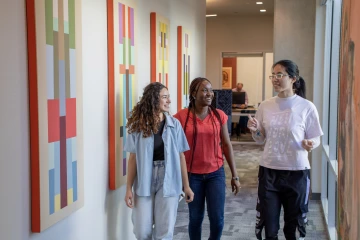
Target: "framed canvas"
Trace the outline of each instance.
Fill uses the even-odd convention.
[[[135,34],[136,20],[136,9],[134,4],[135,0],[107,0],[108,20],[108,88],[109,92],[108,99],[109,109],[108,113],[109,129],[109,185],[110,189],[114,190],[126,183],[126,174],[128,157],[123,148],[126,142],[126,124],[129,113],[137,101],[136,97],[137,85],[137,81],[135,72],[136,60],[136,38]]]
[[[189,32],[182,27],[183,26],[178,26],[177,31],[177,109],[178,111],[188,106],[189,102],[189,82],[191,81],[190,74],[190,66],[191,61],[190,54],[190,44],[189,40],[190,36]]]
[[[169,70],[169,42],[170,36],[169,38],[170,30],[169,32],[170,25],[169,20],[154,12],[150,13],[150,47],[151,45],[150,54],[151,59],[150,64],[151,74],[150,72],[151,82],[160,82],[168,88]]]
[[[231,89],[232,79],[232,68],[230,67],[223,67],[222,70],[222,89]]]
[[[337,218],[338,235],[339,239],[360,239],[360,233],[359,229],[360,221],[359,215],[360,197],[360,185],[355,183],[360,183],[360,177],[359,173],[360,167],[359,157],[360,153],[360,129],[359,125],[360,119],[359,97],[360,83],[360,33],[356,25],[359,23],[360,17],[358,13],[360,6],[359,1],[353,0],[344,0],[342,3],[342,12],[341,29],[339,73],[338,118],[337,151],[338,149],[338,176],[337,193],[338,199]]]
[[[81,1],[69,0],[26,0],[27,25],[28,63],[29,89],[30,135],[31,183],[31,231],[40,232],[66,217],[83,206],[84,201],[83,174],[83,156],[82,113],[83,109],[82,90],[82,76]]]

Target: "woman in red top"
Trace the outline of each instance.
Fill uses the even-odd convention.
[[[217,240],[221,238],[224,222],[225,184],[225,174],[223,166],[224,161],[223,154],[224,154],[232,173],[232,178],[231,183],[234,194],[238,193],[240,186],[233,157],[233,149],[229,138],[227,124],[227,115],[222,111],[211,106],[214,95],[210,81],[205,78],[195,78],[190,85],[190,100],[189,107],[178,112],[174,117],[178,119],[183,127],[188,142],[190,146],[190,150],[185,153],[190,186],[193,191],[195,196],[193,202],[189,203],[189,234],[190,240],[201,240],[201,228],[204,215],[205,202],[206,200],[208,214],[210,223],[210,240]]]

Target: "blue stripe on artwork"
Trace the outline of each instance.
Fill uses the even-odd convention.
[[[54,169],[55,165],[55,148],[54,150],[55,146],[53,142],[52,143],[48,143],[48,170]]]
[[[47,89],[47,98],[50,99],[54,99],[54,55],[53,57],[54,51],[53,46],[49,45],[46,45],[46,71]]]
[[[72,164],[72,138],[68,138],[70,139],[66,139],[66,153],[67,171],[67,189],[71,189],[73,187]]]
[[[73,137],[71,142],[72,146],[72,161],[76,161],[77,157],[77,138],[75,137]]]
[[[78,198],[78,194],[77,177],[77,161],[73,161],[72,163],[72,167],[73,183],[73,201],[75,202]]]
[[[64,60],[59,60],[59,98],[60,112],[60,116],[66,116],[66,91],[65,72],[65,64]]]
[[[126,122],[126,108],[127,104],[126,93],[126,74],[123,74],[123,126],[123,134],[124,132],[123,139],[123,146],[125,146],[126,142],[126,128],[125,130]],[[126,157],[126,152],[123,152],[123,156]]]
[[[54,191],[55,193],[54,184],[54,169],[50,169],[52,170],[49,170],[49,209],[50,215],[54,213],[55,211],[55,196]]]
[[[129,86],[129,109],[132,109],[132,79],[133,75],[131,74],[129,74],[129,84],[128,82]]]
[[[71,49],[69,50],[70,74],[70,97],[72,98],[76,98],[76,51],[75,49]]]
[[[60,141],[56,141],[58,142],[54,142],[54,156],[55,160],[54,173],[54,177],[55,195],[60,194]]]

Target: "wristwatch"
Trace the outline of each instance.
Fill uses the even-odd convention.
[[[239,177],[237,175],[236,177],[232,177],[232,180],[239,181]]]

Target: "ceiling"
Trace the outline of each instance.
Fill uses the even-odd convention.
[[[274,15],[274,0],[206,0],[206,14],[216,14],[219,16],[230,16],[259,15],[257,16],[264,15]],[[263,2],[263,5],[257,5],[256,2]],[[260,12],[260,9],[266,9],[266,12]]]

